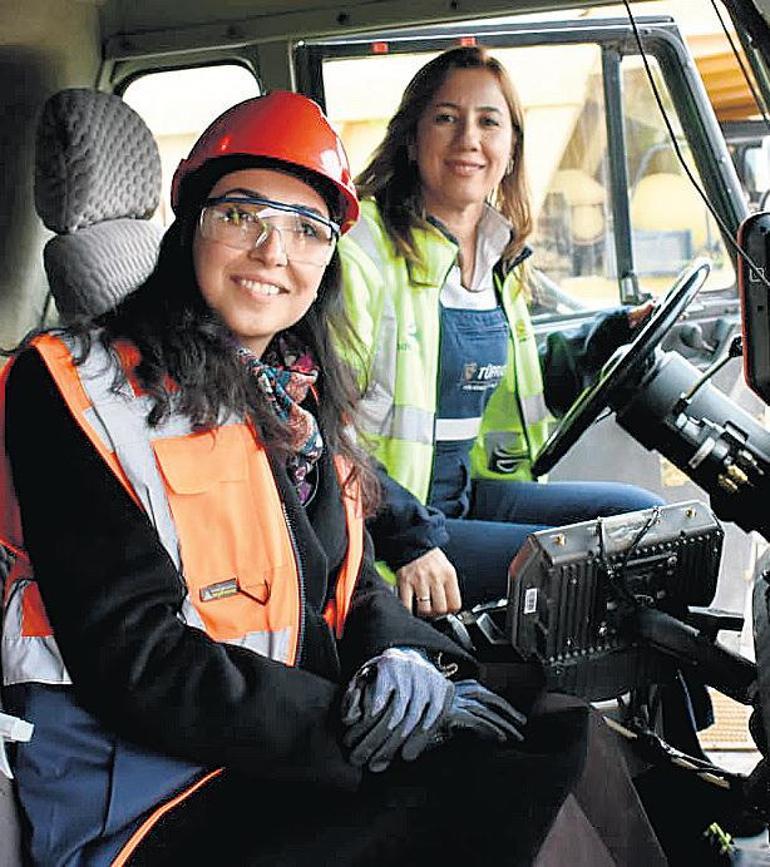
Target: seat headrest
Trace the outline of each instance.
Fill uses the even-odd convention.
[[[141,117],[118,97],[85,88],[61,90],[48,99],[39,118],[35,165],[35,206],[45,225],[56,234],[45,246],[44,263],[50,290],[62,319],[97,316],[113,307],[148,278],[155,264],[163,230],[149,220],[158,205],[161,185],[161,164],[157,144]]]
[[[158,206],[161,182],[161,162],[156,142],[142,119],[120,97],[84,88],[60,90],[46,101],[38,124],[35,173],[35,203],[38,214],[50,230],[63,235],[107,220],[123,218],[148,219]]]

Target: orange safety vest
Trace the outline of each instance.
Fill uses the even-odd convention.
[[[131,479],[139,475],[143,482],[154,472],[168,506],[171,524],[158,527],[158,495],[148,511],[171,557],[180,565],[188,592],[181,614],[187,624],[203,629],[215,640],[238,644],[292,666],[296,659],[300,628],[302,591],[294,540],[265,450],[246,421],[233,420],[203,434],[186,429],[179,419],[159,430],[143,426],[150,448],[121,455],[120,433],[112,419],[118,409],[118,427],[127,410],[140,419],[146,415],[147,402],[136,383],[127,385],[128,392],[116,397],[111,390],[115,371],[104,363],[106,355],[90,368],[75,365],[69,348],[61,338],[46,334],[34,341],[75,419],[132,498],[141,506],[146,506]],[[49,658],[53,636],[24,546],[17,504],[4,447],[0,467],[0,542],[17,555],[5,587],[4,671],[6,683],[27,681],[69,683],[63,665],[34,652],[35,641],[45,640]],[[363,517],[359,501],[348,485],[343,496],[349,540],[348,550],[338,577],[335,596],[323,616],[340,637],[363,556]],[[130,374],[139,358],[135,348],[123,346],[120,355]],[[108,407],[92,402],[96,382],[107,399]],[[348,470],[341,459],[335,460],[341,486]],[[2,407],[9,364],[2,373],[0,396]],[[95,340],[91,354],[99,354],[100,344]],[[27,670],[38,661],[40,670]]]
[[[146,425],[147,400],[130,375],[139,359],[135,347],[125,345],[118,350],[130,381],[118,396],[113,393],[114,369],[97,339],[86,363],[77,366],[65,340],[46,334],[33,341],[80,427],[137,505],[146,510],[168,552],[184,577],[188,593],[179,615],[191,626],[202,629],[215,640],[237,644],[292,666],[297,658],[301,619],[302,581],[294,538],[265,451],[248,422],[232,418],[211,432],[198,433],[177,417],[155,430]],[[58,650],[24,545],[19,510],[4,442],[5,391],[10,364],[0,373],[0,542],[15,555],[4,593],[3,668],[4,683],[71,683]],[[349,466],[339,457],[335,463],[342,490],[349,544],[337,581],[335,595],[323,613],[328,624],[340,638],[363,559],[363,514],[357,488],[344,484]],[[123,865],[162,816],[220,772],[210,770],[183,791],[158,806],[126,841],[112,864]],[[121,426],[129,426],[127,448]]]

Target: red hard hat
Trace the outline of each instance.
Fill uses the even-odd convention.
[[[210,125],[194,145],[187,159],[181,161],[173,177],[171,189],[171,205],[176,213],[185,179],[209,161],[222,157],[240,155],[271,158],[311,171],[330,181],[339,193],[343,211],[340,221],[342,234],[352,227],[359,215],[359,205],[346,154],[341,141],[316,103],[303,95],[288,91],[274,91],[267,95],[246,100],[227,110]]]

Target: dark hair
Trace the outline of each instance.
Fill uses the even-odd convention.
[[[375,197],[384,222],[397,251],[413,262],[419,257],[411,239],[412,226],[426,226],[421,194],[421,184],[417,164],[410,156],[410,149],[415,146],[417,123],[451,71],[458,69],[486,69],[494,75],[509,109],[513,128],[512,170],[505,175],[498,188],[494,204],[513,226],[512,238],[502,257],[511,260],[519,253],[532,229],[530,202],[524,166],[523,110],[511,81],[504,67],[481,46],[454,48],[442,53],[421,68],[406,87],[398,109],[389,122],[385,136],[367,165],[356,179],[359,195]]]
[[[125,337],[137,346],[142,358],[135,371],[139,383],[153,401],[147,422],[157,426],[173,409],[186,415],[195,427],[214,428],[225,413],[249,414],[266,445],[287,456],[290,451],[290,431],[267,405],[237,355],[231,332],[215,311],[208,306],[198,287],[193,264],[192,243],[202,202],[218,177],[244,167],[244,158],[223,158],[206,164],[186,189],[184,201],[162,241],[156,266],[146,281],[113,310],[91,321],[73,324],[68,330],[81,340],[80,361],[88,355],[95,326],[101,342],[117,362],[116,342]],[[319,368],[317,413],[327,449],[348,459],[352,469],[348,481],[356,480],[361,486],[367,512],[375,509],[378,497],[378,484],[365,453],[357,446],[351,427],[362,392],[349,366],[343,361],[336,347],[343,346],[360,353],[360,348],[343,306],[339,257],[335,252],[323,275],[317,298],[301,320],[289,329],[311,350]],[[330,191],[322,184],[313,184],[324,197]],[[333,216],[337,212],[336,195],[329,204]],[[251,157],[248,164],[252,168],[258,163]],[[169,388],[169,377],[173,382],[173,392]]]

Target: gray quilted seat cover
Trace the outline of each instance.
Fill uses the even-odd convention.
[[[63,319],[83,314],[96,315],[110,308],[148,276],[156,259],[161,230],[148,221],[158,205],[161,181],[160,158],[155,140],[142,119],[117,96],[82,88],[59,91],[47,100],[39,120],[36,145],[35,208],[47,227],[58,234],[45,247],[44,262],[50,288]]]
[[[119,219],[84,228],[70,235],[58,235],[50,240],[44,250],[44,264],[49,283],[61,316],[67,318],[83,315],[98,315],[114,306],[146,278],[154,266],[162,230],[153,224],[129,219]]]

